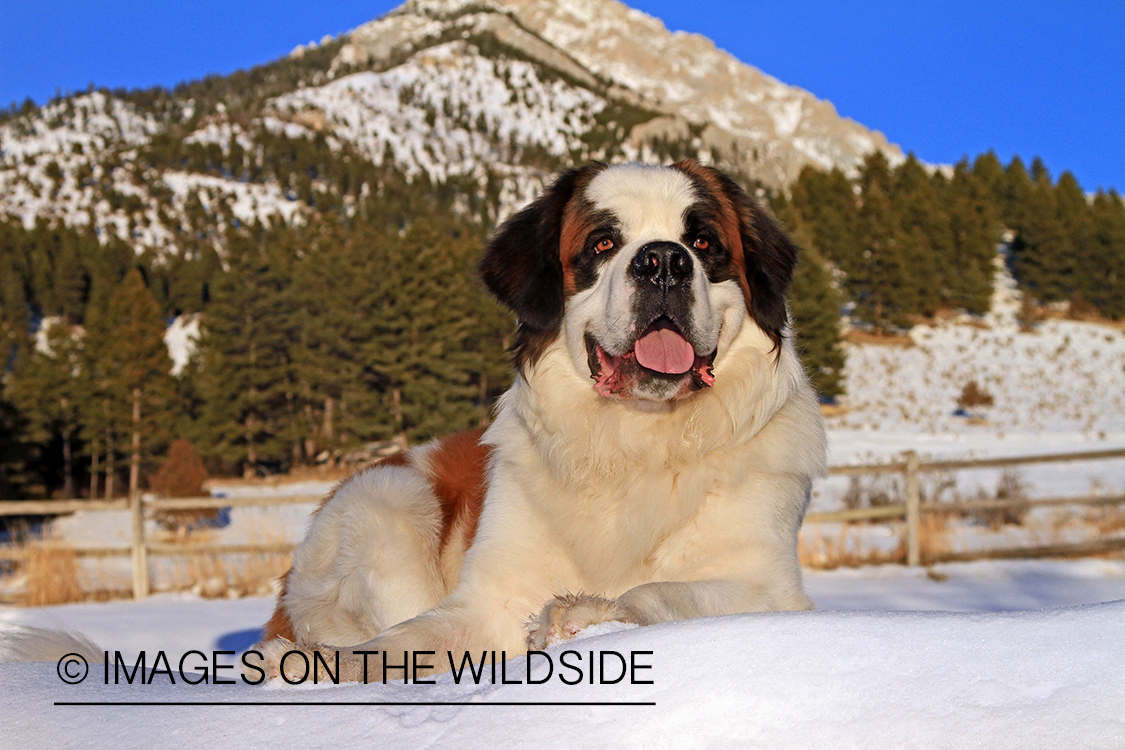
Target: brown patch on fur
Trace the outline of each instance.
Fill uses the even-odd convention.
[[[483,429],[474,429],[462,432],[441,440],[427,458],[434,491],[441,505],[442,519],[441,549],[449,543],[455,527],[460,526],[464,531],[466,540],[471,540],[475,534],[485,496],[485,479],[491,448],[481,442]]]
[[[788,318],[785,296],[790,284],[797,259],[798,250],[769,211],[740,188],[730,177],[715,169],[687,160],[673,165],[695,181],[705,199],[713,199],[719,215],[716,219],[727,239],[738,282],[744,293],[749,314],[774,343],[775,349],[779,354]],[[732,228],[737,228],[738,235],[732,234]]]
[[[564,296],[569,299],[578,289],[572,264],[573,260],[581,251],[586,238],[593,226],[588,210],[584,210],[586,206],[586,201],[572,196],[563,215],[559,249],[563,271],[563,282]]]
[[[582,251],[588,235],[594,229],[595,221],[592,215],[592,205],[585,195],[585,188],[605,167],[599,164],[585,170],[576,177],[570,198],[567,203],[560,222],[560,238],[559,247],[560,259],[563,271],[563,283],[564,295],[567,299],[578,290],[572,262]]]
[[[737,278],[749,308],[750,302],[750,293],[746,267],[745,250],[742,239],[743,231],[743,220],[738,209],[730,198],[729,192],[721,179],[718,171],[701,165],[697,160],[687,159],[674,164],[673,168],[680,170],[692,178],[694,182],[705,190],[708,195],[716,200],[720,208],[719,219],[719,230],[722,241],[729,250],[733,261],[738,271]]]
[[[294,630],[284,606],[284,601],[288,588],[288,584],[292,569],[281,578],[281,586],[274,612],[264,628],[263,640],[266,641],[278,638],[285,638],[291,641],[296,641]]]

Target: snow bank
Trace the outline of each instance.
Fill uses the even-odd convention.
[[[1072,609],[996,614],[833,612],[749,615],[706,619],[625,631],[575,641],[548,652],[558,661],[561,651],[637,653],[653,668],[639,675],[653,684],[569,685],[553,679],[542,685],[455,684],[447,673],[434,686],[388,685],[276,688],[241,685],[170,685],[162,675],[148,685],[105,684],[97,666],[82,685],[62,685],[51,663],[5,665],[1,670],[7,707],[0,729],[11,747],[112,747],[116,748],[189,747],[232,741],[243,747],[416,747],[503,748],[535,743],[547,747],[678,747],[844,748],[1029,747],[1106,748],[1125,742],[1125,675],[1120,659],[1125,650],[1125,601]],[[127,702],[216,702],[218,706],[56,705],[56,701]],[[523,674],[523,658],[512,663],[511,675]],[[251,700],[291,705],[236,705]]]
[[[149,684],[106,681],[98,665],[81,685],[63,685],[51,663],[0,665],[0,690],[7,708],[0,717],[0,745],[7,747],[186,748],[234,743],[241,747],[458,747],[610,747],[883,748],[1105,748],[1125,746],[1125,601],[1004,612],[860,611],[853,607],[1007,607],[1125,597],[1125,563],[1114,561],[1044,562],[938,565],[935,576],[893,567],[809,574],[809,589],[823,611],[709,618],[584,636],[548,651],[557,669],[564,652],[636,655],[638,684],[566,684],[555,675],[542,685],[455,681],[449,674],[436,677],[436,685],[301,686],[187,685],[159,673]],[[173,667],[187,649],[240,651],[253,642],[270,600],[207,601],[162,597],[142,602],[72,605],[34,612],[0,608],[0,620],[77,627],[132,661],[139,649],[167,651]],[[508,679],[526,675],[523,657],[509,663]],[[532,661],[532,679],[546,676],[546,657]],[[91,702],[102,705],[74,706],[56,702]]]

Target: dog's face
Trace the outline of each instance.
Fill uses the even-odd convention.
[[[690,161],[667,167],[590,165],[564,173],[544,195],[500,227],[481,262],[482,276],[493,293],[514,311],[520,320],[515,349],[517,367],[529,367],[552,342],[562,337],[578,370],[589,375],[596,390],[606,398],[663,402],[686,397],[715,383],[712,369],[722,343],[730,340],[749,319],[778,345],[786,322],[785,291],[791,278],[796,251],[771,216],[722,173]]]

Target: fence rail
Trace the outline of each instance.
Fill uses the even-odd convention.
[[[861,475],[902,474],[905,483],[902,503],[837,511],[807,513],[805,524],[906,519],[906,563],[914,566],[922,564],[921,518],[924,513],[957,513],[1067,505],[1109,505],[1125,503],[1125,495],[1004,499],[951,503],[922,502],[920,476],[927,472],[1006,467],[1033,464],[1104,460],[1125,458],[1125,448],[1117,449],[1016,457],[945,461],[920,461],[914,451],[903,452],[901,460],[875,464],[834,466],[828,469],[829,475]],[[316,503],[323,498],[318,494],[249,497],[152,498],[143,496],[110,500],[84,500],[0,501],[0,516],[65,514],[80,511],[130,511],[132,535],[130,546],[73,549],[76,557],[133,557],[133,593],[136,598],[147,596],[149,590],[147,557],[155,555],[289,553],[297,546],[292,543],[220,544],[169,543],[146,539],[143,520],[157,512]],[[927,554],[925,563],[1000,558],[1104,554],[1125,549],[1125,538],[1107,538],[1067,544]],[[0,561],[20,561],[26,559],[30,551],[19,546],[0,547]]]

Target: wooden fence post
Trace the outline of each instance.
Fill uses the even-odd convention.
[[[149,584],[147,564],[147,550],[144,525],[144,506],[142,496],[139,491],[134,491],[130,498],[130,505],[132,520],[132,532],[131,549],[132,553],[133,593],[135,599],[145,598],[149,592]]]
[[[905,481],[907,540],[906,539],[907,565],[912,566],[917,566],[921,565],[920,540],[920,505],[921,497],[918,456],[914,450],[905,451],[905,465],[904,469]]]

